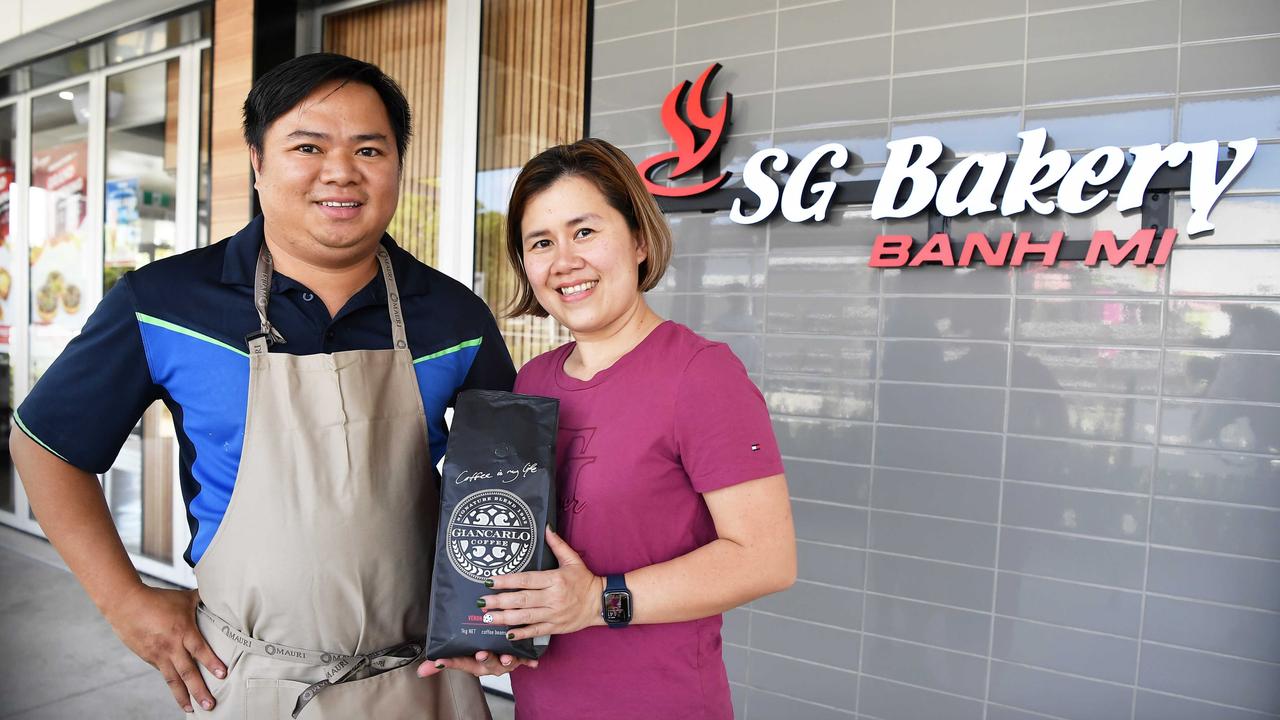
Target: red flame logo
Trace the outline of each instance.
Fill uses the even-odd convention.
[[[711,180],[697,185],[670,187],[656,184],[651,177],[654,171],[671,161],[676,161],[669,174],[671,180],[683,177],[702,166],[723,139],[731,115],[732,95],[726,92],[723,104],[713,117],[706,113],[706,88],[722,66],[714,62],[692,84],[686,80],[672,90],[665,99],[661,116],[663,125],[675,143],[675,150],[658,154],[643,161],[637,166],[647,188],[653,195],[669,197],[689,197],[712,190],[725,182],[731,173],[726,172]]]

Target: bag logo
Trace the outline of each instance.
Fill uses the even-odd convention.
[[[490,489],[471,493],[456,505],[447,525],[447,542],[449,559],[454,569],[460,574],[475,582],[482,582],[489,577],[523,571],[532,558],[535,541],[535,526],[533,513],[527,504],[517,495],[506,490]]]

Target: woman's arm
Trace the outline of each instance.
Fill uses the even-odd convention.
[[[717,539],[680,557],[629,572],[625,579],[633,597],[633,624],[681,622],[715,615],[792,585],[796,574],[795,538],[785,476],[775,475],[725,487],[703,494],[716,527]],[[512,639],[573,632],[587,626],[605,624],[600,614],[604,578],[595,575],[566,543],[549,531],[547,541],[562,566],[556,570],[515,574],[493,578],[495,590],[516,590],[484,596],[484,606],[495,624],[513,626]]]

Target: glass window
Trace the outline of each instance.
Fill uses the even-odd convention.
[[[103,280],[104,291],[110,289],[124,273],[174,253],[177,242],[176,207],[177,186],[179,61],[175,59],[111,76],[107,80],[107,109],[105,158]],[[105,478],[108,501],[126,547],[131,551],[168,561],[172,549],[173,423],[166,407],[157,401],[146,413],[127,441],[114,467]]]
[[[199,150],[197,186],[197,210],[196,247],[203,247],[210,244],[211,213],[211,119],[212,115],[211,88],[212,60],[211,49],[206,48],[201,52],[199,130]]]
[[[106,39],[106,57],[108,63],[119,63],[158,52],[203,38],[207,36],[211,9],[207,6],[164,19],[144,26],[119,31]]]
[[[36,88],[84,74],[101,66],[101,63],[94,63],[93,58],[101,55],[101,42],[88,45],[80,46],[59,54],[37,60],[28,65],[30,87]]]
[[[7,439],[12,415],[13,386],[10,363],[10,332],[13,316],[11,296],[14,262],[12,243],[10,204],[11,190],[15,180],[16,106],[0,107],[0,405],[0,430]],[[8,451],[8,443],[4,442],[0,454],[0,510],[13,512],[15,508],[14,477]]]
[[[100,288],[92,253],[87,250],[87,193],[89,94],[86,84],[33,98],[31,106],[31,180],[28,198],[27,232],[30,249],[30,380],[33,385],[52,361],[80,330]],[[86,309],[86,295],[90,301]]]
[[[402,247],[427,264],[434,264],[438,257],[439,202],[438,198],[441,113],[445,20],[445,2],[441,0],[405,0],[324,16],[322,50],[340,53],[375,64],[399,83],[411,107],[417,132],[405,155],[401,180],[399,206],[387,230]]]
[[[514,179],[525,162],[544,148],[580,139],[583,133],[587,0],[560,1],[538,0],[514,3],[486,0],[482,9],[480,92],[475,226],[474,289],[492,308],[517,366],[571,339],[567,331],[552,318],[501,318],[502,313],[518,291],[518,279],[507,263],[504,235],[507,204]]]

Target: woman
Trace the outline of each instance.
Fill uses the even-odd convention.
[[[524,281],[511,314],[552,315],[572,332],[575,341],[533,359],[518,373],[515,391],[560,399],[558,532],[546,536],[561,568],[494,578],[494,592],[481,601],[495,624],[512,626],[513,639],[556,634],[536,668],[521,668],[511,675],[520,720],[667,718],[719,720],[733,716],[721,647],[721,612],[792,585],[795,574],[795,544],[786,481],[763,397],[727,346],[704,339],[682,325],[661,319],[647,304],[643,293],[657,285],[671,255],[671,236],[665,220],[628,157],[605,141],[589,139],[545,151],[525,165],[513,188],[507,231],[508,257]]]

